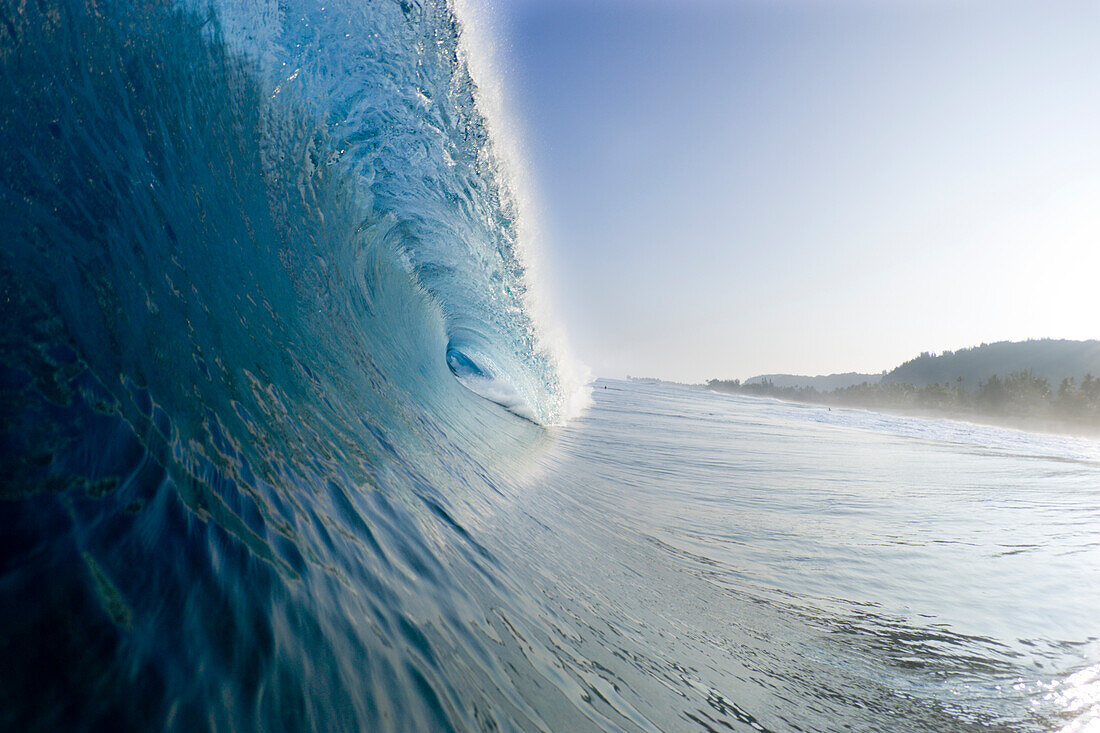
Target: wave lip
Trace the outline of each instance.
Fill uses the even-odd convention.
[[[581,415],[591,404],[591,373],[570,351],[567,339],[554,317],[543,289],[539,271],[540,239],[536,201],[525,173],[528,169],[520,126],[509,111],[500,74],[496,39],[498,27],[488,7],[471,0],[452,0],[450,6],[461,30],[458,49],[461,61],[472,82],[472,96],[487,131],[485,150],[496,178],[501,184],[501,198],[511,220],[507,229],[514,232],[513,256],[523,274],[518,299],[527,318],[526,331],[530,361],[525,367],[536,366],[549,388],[550,403],[541,410],[540,423],[561,424]]]

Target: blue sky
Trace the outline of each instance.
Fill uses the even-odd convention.
[[[500,0],[489,7],[496,15],[499,65],[511,114],[518,120],[540,227],[540,250],[553,306],[577,355],[599,376],[646,375],[691,381],[774,372],[880,371],[918,354],[1003,339],[1100,337],[1100,9],[1096,2],[892,2],[644,0],[607,2]]]

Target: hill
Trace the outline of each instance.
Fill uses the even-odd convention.
[[[1086,374],[1100,377],[1100,340],[1078,341],[1043,339],[1020,342],[998,342],[936,355],[926,352],[889,372],[881,379],[884,384],[910,384],[918,387],[936,384],[959,384],[968,391],[976,389],[980,381],[986,381],[993,375],[1005,376],[1030,371],[1036,378],[1045,379],[1052,389],[1056,389],[1064,378],[1072,378],[1079,383]]]
[[[777,374],[758,375],[746,380],[744,384],[761,384],[768,382],[777,387],[784,388],[811,388],[824,392],[859,385],[865,382],[869,384],[877,384],[884,375],[880,374],[865,374],[850,372],[841,374],[819,375],[814,377],[797,375]]]
[[[1100,434],[1100,341],[1072,341],[1044,339],[1022,342],[1001,342],[935,355],[926,352],[876,379],[874,375],[849,374],[815,378],[790,375],[761,375],[743,383],[738,380],[710,380],[706,385],[709,389],[743,395],[925,415],[931,414],[1033,429],[1093,435]],[[830,388],[832,378],[844,385]]]

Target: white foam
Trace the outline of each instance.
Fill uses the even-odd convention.
[[[456,375],[456,379],[465,387],[476,394],[492,402],[501,406],[517,415],[535,423],[539,423],[538,418],[528,404],[512,386],[496,379],[467,376],[463,377]]]
[[[583,413],[591,403],[591,371],[572,355],[564,330],[556,320],[539,275],[544,269],[540,259],[541,232],[538,223],[538,214],[530,180],[523,173],[529,169],[522,141],[521,127],[507,109],[497,51],[500,32],[492,20],[500,14],[494,14],[488,0],[452,0],[452,10],[459,24],[459,57],[474,83],[474,98],[489,133],[490,149],[485,151],[500,183],[505,207],[510,208],[516,222],[517,246],[514,253],[524,270],[526,290],[523,304],[533,324],[537,347],[546,355],[556,372],[560,383],[561,401],[554,423],[565,422]]]

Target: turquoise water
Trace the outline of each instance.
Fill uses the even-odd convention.
[[[500,125],[489,120],[463,15],[444,3],[0,2],[0,691],[0,730],[866,730],[1091,730],[1100,724],[1100,512],[1098,443],[955,424],[756,401],[667,386],[584,381],[531,306],[538,300],[516,180]]]

